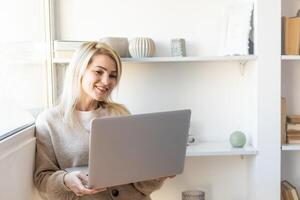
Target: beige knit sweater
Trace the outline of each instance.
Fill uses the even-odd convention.
[[[110,200],[114,199],[125,200],[149,200],[151,192],[160,188],[162,184],[162,181],[154,180],[146,181],[107,188],[107,190],[93,195],[87,195],[80,197],[76,196],[71,190],[64,185],[63,178],[66,173],[65,168],[86,165],[88,164],[89,138],[90,122],[94,117],[111,116],[117,116],[127,114],[126,110],[116,112],[109,105],[104,108],[100,107],[99,109],[87,112],[75,111],[78,117],[84,128],[85,129],[73,129],[63,122],[62,117],[59,111],[58,107],[53,108],[45,111],[39,115],[36,121],[36,134],[37,138],[36,159],[36,166],[34,174],[34,182],[40,193],[44,199],[53,200]]]

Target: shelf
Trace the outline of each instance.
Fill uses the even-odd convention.
[[[249,61],[254,60],[258,57],[254,55],[250,55],[246,56],[213,56],[193,57],[159,57],[139,58],[121,58],[122,62],[127,63],[143,63],[162,62],[203,62],[222,61]],[[53,58],[53,63],[62,64],[66,63],[65,64],[70,62],[70,59],[61,59]]]
[[[192,146],[188,146],[186,156],[190,157],[201,156],[224,156],[243,155],[256,155],[257,151],[254,147],[250,146],[249,145],[242,148],[232,148],[228,142],[206,142],[204,143],[200,143]]]
[[[295,61],[299,60],[300,62],[300,55],[282,55],[281,58],[283,60],[295,60]]]
[[[213,56],[193,57],[161,57],[141,58],[137,59],[131,58],[123,58],[122,61],[125,62],[194,62],[203,61],[201,62],[210,61],[242,61],[255,60],[257,56],[251,55],[248,56]]]
[[[282,146],[282,150],[285,151],[296,151],[300,150],[300,144],[283,144]]]

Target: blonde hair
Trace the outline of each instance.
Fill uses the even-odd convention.
[[[117,84],[119,83],[122,72],[122,66],[121,62],[120,57],[117,52],[107,45],[103,43],[97,42],[87,42],[82,44],[80,48],[76,51],[66,71],[63,90],[61,95],[60,100],[58,105],[60,109],[63,116],[64,121],[72,127],[78,125],[78,120],[75,115],[76,106],[80,97],[81,93],[81,79],[89,64],[92,63],[94,56],[99,55],[106,55],[110,57],[115,62],[117,70]],[[109,105],[110,110],[115,110],[114,112],[120,113],[122,114],[128,110],[125,107],[112,102],[110,95],[107,99],[102,102],[99,102],[99,105]]]

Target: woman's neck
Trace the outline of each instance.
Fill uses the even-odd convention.
[[[87,99],[81,98],[78,102],[76,106],[76,110],[81,111],[89,111],[96,110],[99,106],[99,102],[95,100],[91,99]]]

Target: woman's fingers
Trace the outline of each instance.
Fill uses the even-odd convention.
[[[84,189],[86,189],[83,184],[81,178],[79,178],[78,174],[76,174],[76,178],[74,178],[74,191],[73,189],[74,193],[78,196],[81,196],[87,193],[89,193]]]
[[[85,187],[85,186],[88,182],[88,176],[80,172],[72,172],[65,175],[65,179],[64,181],[67,186],[68,187],[78,196],[88,195],[89,194],[94,194],[106,190],[102,188],[100,189],[90,189]]]
[[[86,188],[82,185],[78,185],[78,188],[77,186],[76,191],[74,191],[77,196],[88,195],[93,194],[97,194],[95,193],[101,192],[93,189],[90,189]]]
[[[90,194],[94,194],[105,191],[107,189],[105,188],[95,189],[81,188],[80,189],[79,193],[83,195]]]
[[[79,187],[79,193],[84,195],[89,194],[94,194],[95,193],[93,189],[90,189],[86,188],[82,185],[80,186]]]
[[[81,172],[77,174],[78,177],[81,181],[81,185],[79,189],[80,189],[80,194],[95,194],[106,190],[106,188],[102,188],[92,189],[87,188],[86,186],[88,183],[88,176],[84,173]]]
[[[105,188],[96,188],[98,189],[93,189],[96,193],[105,191],[107,189]]]
[[[164,181],[169,177],[163,177],[155,179],[157,181]]]
[[[162,177],[154,180],[161,181],[163,181],[167,179],[168,178],[173,178],[177,176],[175,175],[171,175],[173,176]]]
[[[81,172],[76,175],[81,179],[84,184],[88,184],[88,176],[85,174]]]

